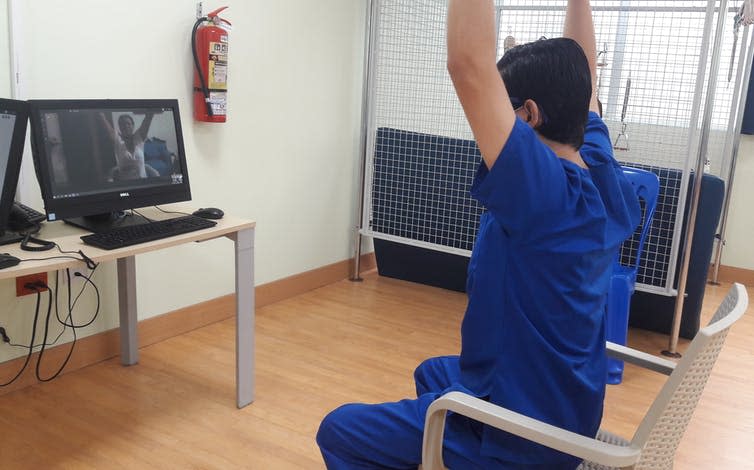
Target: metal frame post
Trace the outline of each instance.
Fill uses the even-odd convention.
[[[677,350],[678,339],[680,332],[680,326],[684,303],[684,299],[689,267],[694,228],[696,220],[708,146],[716,86],[721,54],[720,48],[725,28],[727,0],[720,0],[719,14],[716,27],[715,38],[713,45],[712,61],[703,117],[694,183],[691,198],[691,206],[687,223],[685,243],[681,255],[682,261],[674,314],[669,342],[668,350],[663,350],[662,354],[671,357],[681,357]],[[710,15],[714,12],[715,0],[710,0],[708,11]],[[706,63],[700,60],[700,72],[706,70]]]
[[[362,229],[364,206],[364,194],[366,186],[366,171],[370,116],[372,104],[371,95],[373,84],[373,53],[372,46],[374,42],[375,28],[375,18],[379,0],[368,0],[366,11],[364,61],[362,97],[362,112],[360,146],[361,163],[360,163],[357,222],[354,232],[354,248],[355,256],[350,281],[359,282],[363,280],[360,276],[362,245]]]

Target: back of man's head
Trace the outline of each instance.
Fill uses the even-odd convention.
[[[545,39],[517,46],[507,51],[497,65],[512,102],[517,100],[521,105],[527,98],[536,102],[543,117],[542,122],[536,129],[539,134],[548,139],[564,144],[570,145],[577,149],[583,144],[584,134],[592,91],[592,80],[587,59],[582,49],[575,41],[565,38]]]

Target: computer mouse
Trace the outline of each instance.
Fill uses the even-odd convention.
[[[18,265],[20,263],[20,259],[7,253],[2,253],[0,256],[0,269],[8,268],[14,266]]]
[[[224,212],[221,209],[209,207],[211,208],[201,208],[192,213],[193,215],[199,217],[207,219],[220,219],[224,216]]]

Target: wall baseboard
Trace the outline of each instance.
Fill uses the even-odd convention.
[[[216,322],[231,318],[235,315],[235,295],[231,294],[140,321],[138,325],[138,339],[140,348],[174,337]],[[258,286],[255,290],[256,304],[257,309],[265,306],[350,277],[352,271],[353,259],[343,261]],[[62,373],[67,373],[118,356],[120,352],[119,329],[113,329],[77,340],[73,354]],[[44,379],[53,374],[65,359],[71,346],[69,342],[46,350],[40,374]],[[0,396],[39,382],[34,372],[38,354],[34,352],[25,371],[12,384],[0,388]],[[0,363],[0,380],[7,381],[16,375],[26,360],[25,356]],[[361,271],[365,272],[376,268],[376,260],[373,252],[361,256]]]
[[[298,274],[283,279],[256,287],[256,307],[258,308],[319,288],[350,277],[354,259],[350,259]],[[370,253],[361,256],[361,271],[365,272],[376,268],[376,259],[374,253]]]
[[[721,265],[718,272],[718,282],[727,282],[731,283],[736,282],[740,283],[748,287],[754,287],[754,270]],[[714,266],[711,266],[709,272],[708,279],[712,280]]]

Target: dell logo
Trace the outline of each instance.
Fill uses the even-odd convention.
[[[130,197],[130,194],[127,192],[122,192],[121,194],[120,192],[120,197]]]

